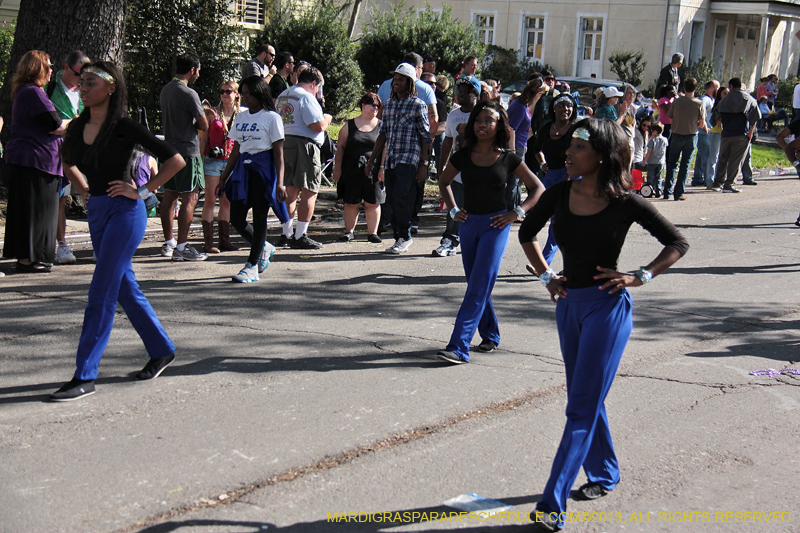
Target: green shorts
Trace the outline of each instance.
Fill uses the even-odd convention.
[[[177,173],[163,185],[164,190],[183,193],[192,192],[199,190],[204,180],[202,158],[198,156],[192,157],[185,157],[186,166]]]
[[[308,138],[286,135],[283,148],[284,160],[284,185],[308,190],[312,192],[318,192],[321,184],[321,174],[320,147]]]

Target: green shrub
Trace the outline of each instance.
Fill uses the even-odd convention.
[[[277,51],[288,51],[292,53],[296,61],[303,60],[307,61],[320,70],[325,79],[324,90],[326,105],[326,112],[337,115],[350,111],[363,93],[362,73],[355,59],[356,46],[352,43],[347,35],[348,13],[346,9],[335,5],[331,2],[315,4],[313,9],[307,9],[292,3],[274,2],[268,16],[269,21],[259,41],[273,44]]]
[[[128,91],[129,105],[134,112],[138,106],[147,108],[151,128],[156,129],[160,128],[160,111],[159,98],[161,89],[175,74],[175,56],[186,50],[195,52],[201,60],[201,74],[193,87],[202,99],[207,99],[214,104],[219,102],[218,89],[222,81],[230,78],[239,79],[239,65],[244,58],[244,47],[240,35],[243,28],[232,23],[233,13],[230,9],[228,0],[128,0],[125,40],[124,68]]]
[[[438,71],[453,74],[459,72],[464,58],[469,55],[474,55],[480,59],[483,55],[483,46],[474,27],[452,17],[450,6],[445,5],[441,14],[433,12],[429,5],[418,13],[401,3],[388,11],[373,10],[370,21],[365,29],[356,58],[364,73],[365,83],[368,88],[373,88],[378,86],[389,77],[388,73],[396,67],[404,54],[411,52],[430,55],[436,58]]]
[[[702,94],[705,90],[705,85],[709,80],[718,79],[712,61],[702,57],[697,61],[692,63],[688,63],[681,67],[681,73],[684,79],[690,77],[694,77],[697,81],[697,93]],[[723,80],[717,80],[721,82]]]
[[[555,70],[550,66],[526,57],[520,57],[518,50],[492,45],[487,45],[484,57],[481,63],[481,73],[483,78],[500,80],[505,85],[521,80],[526,80],[532,74],[546,69],[555,74]]]
[[[644,51],[618,50],[612,53],[608,59],[611,64],[610,70],[615,73],[620,81],[628,83],[636,87],[643,83],[643,79],[642,75],[647,64],[643,59],[644,55]]]
[[[14,38],[14,34],[16,27],[15,23],[4,23],[0,24],[0,86],[2,86],[3,80],[5,80],[9,60]]]
[[[787,108],[787,113],[792,113],[793,103],[793,97],[795,86],[800,82],[800,78],[787,78],[789,79],[779,81],[778,84],[779,92],[775,100],[775,105],[776,109]]]

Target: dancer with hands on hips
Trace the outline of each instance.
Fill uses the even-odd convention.
[[[619,466],[614,451],[604,404],[632,328],[632,299],[627,288],[641,286],[665,271],[688,251],[688,243],[678,230],[641,196],[630,193],[630,146],[624,132],[615,122],[590,118],[577,122],[566,157],[566,167],[571,180],[559,183],[544,192],[521,226],[519,238],[527,257],[556,304],[556,320],[567,379],[567,423],[542,498],[531,518],[542,529],[555,532],[563,527],[563,515],[571,489],[582,466],[589,481],[578,489],[577,498],[595,499],[614,489],[620,480]],[[633,221],[647,230],[665,246],[652,262],[632,273],[618,271],[617,261],[627,233]],[[555,238],[563,254],[564,276],[558,276],[548,267],[535,236],[551,218]]]
[[[465,129],[463,148],[452,155],[446,168],[439,181],[440,190],[454,220],[461,223],[460,234],[463,263],[468,284],[465,296],[457,316],[454,329],[446,349],[437,353],[438,359],[457,364],[469,362],[470,343],[477,329],[482,339],[478,350],[491,353],[500,343],[498,324],[491,301],[491,294],[509,238],[510,224],[525,217],[526,211],[532,207],[544,190],[543,186],[514,151],[507,149],[508,140],[512,132],[504,109],[497,102],[483,101],[474,107]],[[506,202],[506,191],[513,177],[521,179],[530,191],[527,199],[518,206],[509,208]],[[450,185],[460,171],[464,193],[464,205],[457,207]]]

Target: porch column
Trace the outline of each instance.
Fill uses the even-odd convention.
[[[755,84],[757,85],[763,76],[763,64],[765,59],[766,45],[768,33],[769,21],[769,16],[763,16],[761,23],[756,69],[755,72]]]
[[[785,27],[779,72],[780,79],[785,80],[789,75],[790,62],[789,59],[789,50],[791,45],[794,32],[794,24],[791,19],[787,19],[784,21]]]

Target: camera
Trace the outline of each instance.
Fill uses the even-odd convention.
[[[216,159],[219,159],[224,157],[225,156],[225,152],[223,148],[221,147],[214,147],[209,150],[209,157]]]

